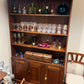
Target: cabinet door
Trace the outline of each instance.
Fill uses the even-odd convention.
[[[12,62],[13,72],[15,76],[16,79],[18,79],[22,80],[23,78],[24,77],[25,77],[24,73],[24,69],[25,63],[23,60],[13,60]]]
[[[60,73],[59,75],[60,69],[58,67],[48,66],[47,74],[45,74],[45,80],[47,80],[47,84],[59,84],[59,79],[60,75],[59,77]]]
[[[31,75],[30,66],[30,62],[29,61],[25,61],[25,67],[24,65],[25,69],[25,74],[24,72],[26,81],[30,81],[31,76],[30,73]]]
[[[31,81],[30,79],[31,82],[36,84],[40,84],[40,79],[41,75],[40,77],[41,73],[41,64],[40,63],[32,62],[31,63],[31,69],[30,67],[31,71]]]

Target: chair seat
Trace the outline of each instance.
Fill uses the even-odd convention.
[[[66,79],[66,84],[84,84],[84,77],[80,75],[73,74],[69,73],[67,73],[66,76],[67,76]]]

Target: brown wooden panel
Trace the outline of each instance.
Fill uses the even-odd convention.
[[[25,64],[24,61],[14,60],[13,59],[12,65],[13,69],[13,73],[14,73],[16,79],[20,79],[21,80],[25,77],[24,72],[24,68]]]
[[[59,84],[59,76],[60,78],[59,73],[59,68],[55,67],[48,66],[47,79],[47,84]]]
[[[31,68],[30,66],[31,76],[31,80],[30,81],[36,84],[40,84],[40,72],[41,68],[40,67],[41,65],[39,63],[31,62]]]

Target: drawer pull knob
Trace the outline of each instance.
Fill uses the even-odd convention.
[[[45,80],[47,80],[47,74],[45,74]]]

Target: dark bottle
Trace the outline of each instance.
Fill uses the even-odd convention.
[[[55,9],[53,4],[50,12],[52,13],[50,14],[55,14]]]
[[[12,10],[12,13],[17,13],[15,2],[14,1],[14,6]]]
[[[33,46],[37,45],[37,37],[32,37],[32,44]]]
[[[57,13],[61,15],[65,15],[68,14],[69,9],[67,5],[64,3],[63,3],[58,7],[57,12]]]
[[[42,6],[40,5],[38,10],[38,14],[42,14]]]
[[[45,13],[45,14],[49,14],[49,9],[48,2],[46,2]]]

